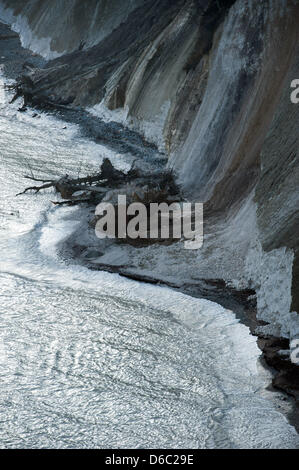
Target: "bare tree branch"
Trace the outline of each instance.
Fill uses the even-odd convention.
[[[35,186],[26,188],[23,192],[16,194],[16,196],[22,195],[26,193],[31,190],[34,190],[37,194],[40,190],[49,188],[54,186],[54,184],[52,183],[47,183],[49,184],[45,184],[39,187]]]
[[[25,175],[24,178],[27,179],[38,182],[48,183],[49,182],[54,183],[54,180],[49,180],[39,179],[32,176]]]

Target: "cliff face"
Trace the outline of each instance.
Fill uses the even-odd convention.
[[[285,246],[294,252],[291,310],[299,312],[299,254],[298,250],[299,224],[298,210],[299,204],[298,128],[299,122],[298,105],[293,104],[290,100],[289,84],[298,75],[299,61],[298,38],[296,48],[289,48],[286,52],[292,53],[291,63],[285,73],[283,92],[278,94],[279,100],[260,153],[260,173],[255,194],[257,205],[257,217],[261,243],[265,251],[270,252]],[[281,46],[277,44],[277,50],[281,50]]]
[[[298,228],[299,184],[298,144],[299,106],[290,102],[290,82],[298,77],[299,47],[299,3],[295,0],[217,0],[144,0],[108,2],[93,0],[82,10],[80,1],[72,0],[66,9],[65,2],[28,1],[24,2],[1,0],[2,13],[21,33],[24,27],[24,43],[50,57],[60,56],[48,62],[44,69],[29,71],[22,84],[24,94],[34,103],[46,102],[85,106],[100,105],[100,109],[124,110],[123,117],[127,125],[142,132],[169,154],[169,166],[173,168],[186,194],[190,199],[205,201],[205,246],[199,253],[188,255],[188,262],[182,268],[187,276],[191,264],[198,277],[221,277],[237,286],[250,286],[257,291],[259,316],[271,325],[264,328],[266,332],[291,338],[294,323],[299,322],[291,311],[299,311],[299,263]]]
[[[98,43],[108,35],[126,19],[130,12],[143,3],[143,0],[95,0],[89,0],[85,2],[78,0],[52,0],[48,2],[44,0],[4,0],[0,6],[0,18],[14,24],[14,29],[21,33],[22,45],[50,58],[55,58],[68,52],[72,52],[81,48],[87,48]]]

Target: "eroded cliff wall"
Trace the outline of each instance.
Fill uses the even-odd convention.
[[[22,45],[49,58],[57,57],[67,52],[72,52],[80,48],[85,49],[98,43],[123,21],[125,21],[130,12],[143,2],[143,0],[90,0],[86,1],[78,0],[4,0],[0,6],[0,17],[10,23],[16,31],[21,33]]]

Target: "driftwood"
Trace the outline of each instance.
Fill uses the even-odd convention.
[[[34,176],[25,176],[26,179],[44,184],[37,186],[32,186],[28,187],[22,192],[17,194],[17,196],[27,193],[29,191],[34,191],[37,193],[42,190],[50,188],[54,188],[64,199],[71,197],[75,192],[80,191],[102,194],[112,188],[107,188],[107,182],[114,186],[119,183],[123,182],[133,176],[133,172],[126,174],[114,168],[109,159],[104,159],[99,172],[97,174],[75,179],[71,178],[67,175],[55,180],[35,178]],[[105,186],[105,190],[102,186]],[[82,200],[78,199],[76,200],[80,201]]]
[[[74,199],[63,201],[52,201],[51,200],[52,204],[60,206],[65,205],[72,206],[84,203],[88,203],[90,202],[90,198],[86,198],[88,199]]]
[[[51,201],[56,205],[74,205],[86,203],[98,204],[103,198],[106,193],[114,189],[124,187],[125,192],[127,184],[133,182],[136,187],[135,200],[139,201],[138,190],[142,193],[142,202],[156,201],[157,197],[163,200],[168,196],[179,194],[179,190],[174,181],[172,173],[168,172],[161,172],[149,174],[142,174],[132,166],[128,173],[123,172],[114,168],[109,159],[105,158],[98,173],[79,178],[70,178],[68,174],[58,179],[48,179],[36,178],[33,174],[24,178],[41,184],[28,187],[16,196],[24,194],[30,191],[37,193],[45,189],[53,188],[60,194],[64,201]],[[80,190],[81,194],[77,194]]]

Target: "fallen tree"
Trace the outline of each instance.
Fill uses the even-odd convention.
[[[174,180],[173,174],[170,171],[142,174],[134,166],[126,173],[116,169],[112,164],[109,159],[105,158],[98,173],[79,178],[70,178],[67,174],[60,178],[56,179],[42,179],[26,175],[26,179],[43,184],[26,187],[24,191],[20,192],[15,196],[19,196],[30,191],[37,193],[46,189],[52,188],[58,192],[65,201],[51,201],[56,205],[73,205],[83,203],[91,203],[96,204],[101,201],[107,192],[113,190],[123,188],[124,195],[126,192],[126,186],[133,183],[136,188],[136,196],[139,190],[147,189],[147,194],[151,194],[155,195],[159,194],[178,195],[180,191]]]
[[[62,198],[71,198],[73,194],[79,191],[82,191],[101,194],[106,192],[109,185],[115,186],[137,177],[136,170],[132,169],[126,174],[114,168],[109,159],[105,158],[98,173],[80,178],[70,178],[67,174],[58,179],[41,179],[26,175],[25,178],[32,181],[44,183],[38,186],[30,186],[20,193],[17,194],[17,196],[24,194],[30,191],[34,191],[37,193],[42,190],[52,188],[59,192]]]

